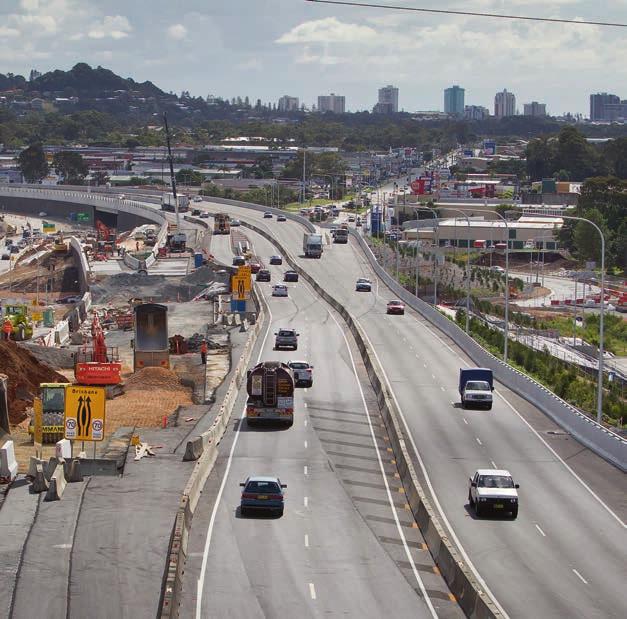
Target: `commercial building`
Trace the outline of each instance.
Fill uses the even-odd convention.
[[[328,112],[332,112],[337,114],[341,114],[345,113],[345,96],[336,95],[332,93],[329,95],[318,96],[318,111],[322,113]]]
[[[460,116],[464,115],[464,104],[465,90],[457,85],[451,87],[444,90],[444,112],[449,115]]]
[[[546,104],[535,102],[524,104],[524,116],[542,117],[546,117]]]
[[[609,121],[620,122],[627,122],[627,100],[624,100],[619,103],[609,103],[604,106],[604,112],[605,120]]]
[[[500,118],[516,115],[516,100],[514,94],[505,89],[501,92],[496,93],[494,103],[494,113],[495,117]]]
[[[470,120],[483,120],[489,117],[490,114],[488,108],[482,106],[472,105],[467,105],[464,109],[464,115],[465,119]]]
[[[590,94],[590,121],[603,121],[608,120],[606,113],[606,107],[613,105],[621,105],[621,100],[617,95],[605,93]]]
[[[398,88],[391,85],[378,89],[378,103],[374,106],[373,111],[379,113],[389,114],[398,112]]]
[[[299,98],[285,95],[279,99],[278,104],[278,110],[284,112],[291,112],[299,110]]]

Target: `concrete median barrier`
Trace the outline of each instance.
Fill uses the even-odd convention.
[[[82,482],[83,480],[83,476],[81,470],[81,459],[75,458],[70,461],[66,461],[64,467],[64,471],[67,482],[71,483]]]
[[[16,478],[18,470],[18,464],[15,457],[14,444],[12,440],[6,440],[0,449],[0,479],[5,483],[11,483]]]
[[[63,465],[60,462],[61,466],[57,466],[49,482],[49,486],[44,499],[45,502],[61,500],[63,494],[67,483],[65,477]]]
[[[34,473],[32,479],[31,489],[33,493],[38,493],[47,492],[49,488],[49,484],[45,477],[43,470],[43,466],[40,462],[34,466]]]
[[[295,261],[288,250],[266,231],[248,222],[241,223],[256,232],[274,244],[284,257],[287,263],[301,275],[323,299],[337,311],[347,324],[358,348],[374,391],[386,425],[397,466],[410,508],[419,527],[431,554],[450,590],[467,616],[473,619],[487,619],[503,617],[497,607],[482,588],[456,548],[452,545],[417,477],[410,454],[406,446],[398,411],[387,388],[383,372],[369,346],[360,326],[354,321],[350,313],[345,307],[318,285],[314,278],[302,269]]]

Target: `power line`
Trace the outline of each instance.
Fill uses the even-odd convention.
[[[582,20],[574,20],[525,16],[463,11],[436,9],[380,4],[365,2],[351,2],[340,0],[305,0],[309,2],[357,7],[376,8],[405,11],[467,16],[529,21],[559,23],[574,25],[591,25],[613,27],[627,27],[626,23],[602,22]]]

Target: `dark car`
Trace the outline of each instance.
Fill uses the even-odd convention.
[[[251,510],[267,511],[282,516],[284,512],[284,490],[288,486],[281,483],[279,477],[267,476],[249,476],[246,481],[239,484],[242,488],[240,506],[240,514],[243,516]]]
[[[237,227],[241,226],[241,222],[237,219],[232,219],[230,222],[230,226],[233,227]]]
[[[277,217],[277,221],[279,222],[283,222],[287,221],[287,219],[285,215],[278,215]]]
[[[192,209],[192,216],[194,216],[199,217],[201,214],[201,210],[199,209]]]
[[[289,270],[284,273],[284,281],[287,282],[298,282],[299,280],[299,275],[297,271],[291,270]]]
[[[250,262],[249,265],[251,269],[251,273],[253,274],[257,274],[260,270],[261,269],[261,265],[259,263],[255,262]]]
[[[356,291],[371,292],[372,286],[371,281],[365,278],[359,278],[356,282]]]
[[[261,269],[257,272],[256,277],[256,281],[263,282],[270,282],[271,280],[271,273],[269,270],[265,269]]]
[[[405,306],[403,302],[399,300],[393,300],[388,302],[387,307],[387,314],[398,314],[403,315],[405,310]]]
[[[246,263],[245,258],[242,256],[234,256],[233,260],[232,262],[233,266],[244,266]]]
[[[277,255],[274,255],[270,257],[269,263],[272,265],[282,265],[282,257]]]

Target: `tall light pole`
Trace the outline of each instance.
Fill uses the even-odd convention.
[[[437,260],[437,253],[434,251],[434,300],[433,302],[434,308],[437,307],[437,285],[438,281]],[[439,241],[439,222],[437,213],[433,208],[426,206],[417,206],[411,208],[414,210],[426,210],[431,212],[438,228],[437,237]],[[416,212],[417,227],[416,228],[416,296],[418,296],[418,222],[419,220]]]
[[[604,275],[605,271],[605,238],[603,233],[599,226],[591,220],[581,217],[573,216],[559,215],[560,218],[586,222],[593,226],[599,234],[601,239],[601,287],[600,306],[599,329],[599,348],[598,367],[597,390],[597,421],[600,425],[602,422],[603,381],[604,343],[604,317],[605,291],[604,287],[605,281]],[[547,215],[537,215],[540,217],[552,217]]]

